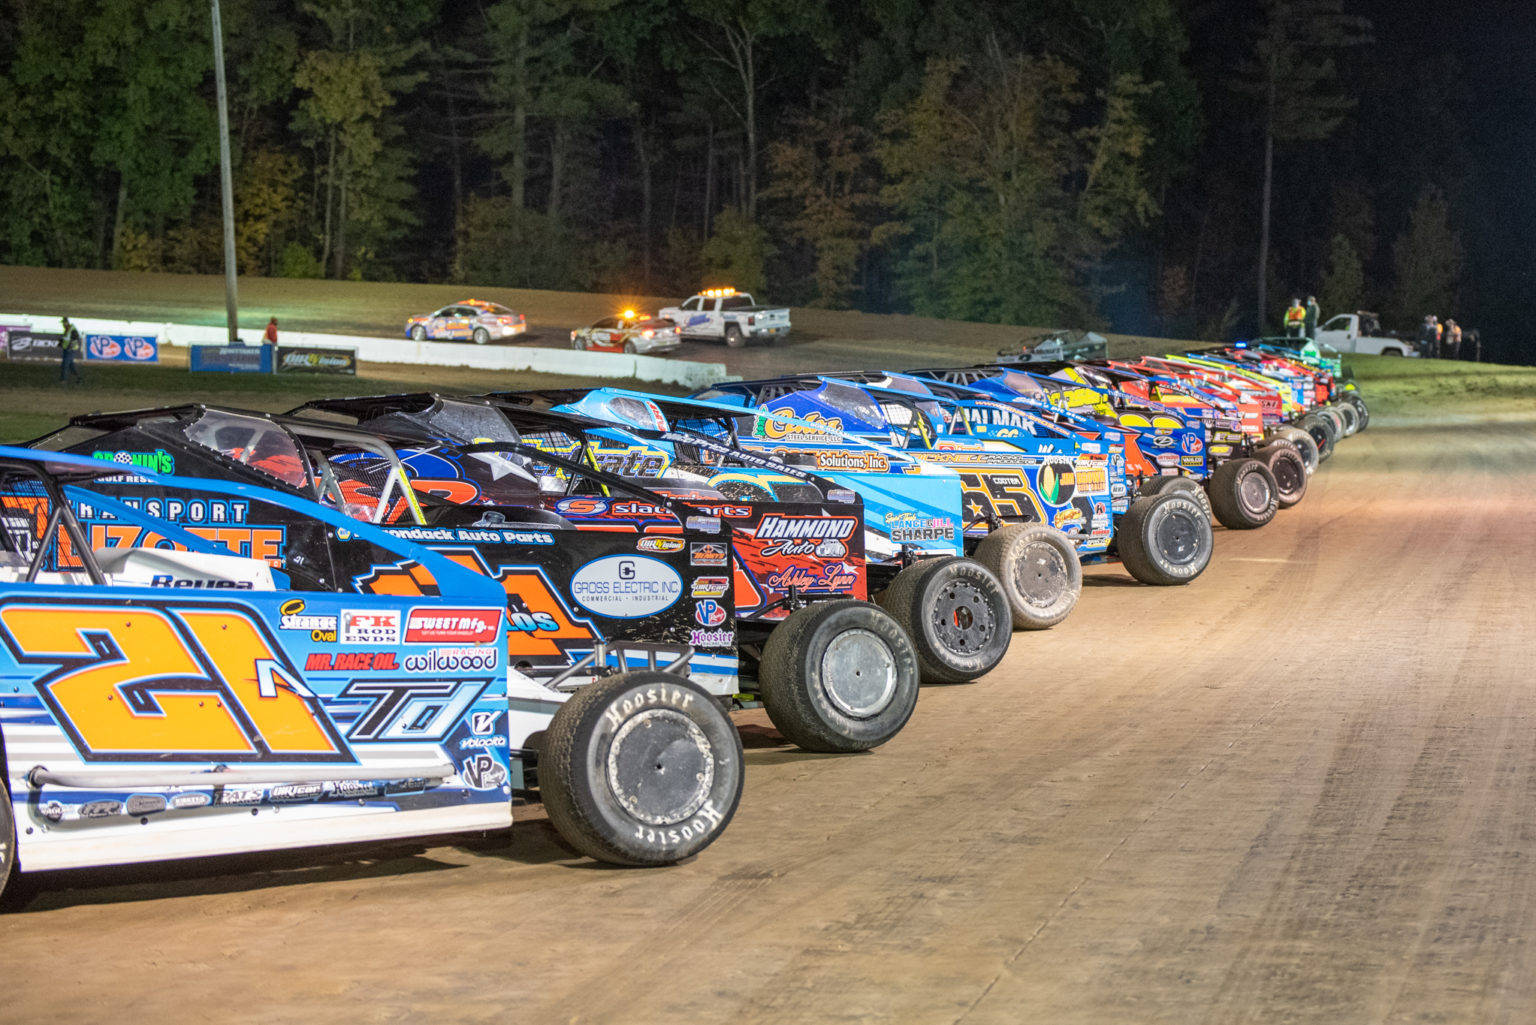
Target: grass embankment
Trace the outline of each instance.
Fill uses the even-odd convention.
[[[1374,417],[1379,415],[1393,418],[1420,419],[1448,416],[1536,416],[1536,368],[1494,364],[1372,356],[1346,356],[1346,370],[1353,373]]]
[[[180,361],[154,366],[91,364],[84,367],[85,382],[61,386],[56,364],[0,364],[0,443],[15,443],[33,438],[63,425],[70,416],[85,413],[201,402],[278,413],[314,398],[430,390],[465,393],[524,388],[554,388],[604,384],[645,388],[652,391],[677,392],[675,387],[626,381],[600,381],[572,376],[490,371],[466,368],[363,364],[358,377],[205,373],[191,374],[182,355]]]

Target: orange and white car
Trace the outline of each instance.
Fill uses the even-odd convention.
[[[652,354],[675,350],[681,343],[680,332],[676,324],[669,320],[625,310],[620,315],[600,320],[588,327],[571,331],[572,348],[582,350],[639,354]]]
[[[526,316],[493,302],[475,299],[468,299],[451,304],[429,314],[409,317],[405,326],[405,334],[413,340],[469,340],[477,344],[485,344],[491,340],[511,338],[526,331]]]

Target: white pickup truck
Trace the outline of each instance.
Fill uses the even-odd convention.
[[[1403,356],[1419,356],[1418,350],[1412,341],[1382,333],[1376,314],[1360,311],[1356,313],[1335,316],[1319,327],[1315,341],[1319,347],[1328,346],[1339,352]]]
[[[677,307],[662,308],[657,316],[675,321],[684,337],[723,339],[729,347],[743,347],[749,339],[783,337],[790,331],[790,314],[788,308],[769,308],[756,305],[751,295],[728,288],[708,289],[693,296]]]

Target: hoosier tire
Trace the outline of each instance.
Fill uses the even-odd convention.
[[[1317,444],[1310,433],[1287,424],[1273,429],[1269,443],[1282,442],[1289,442],[1295,447],[1304,464],[1309,476],[1315,472],[1320,463]]]
[[[791,614],[773,630],[765,643],[759,670],[759,692],[772,723],[788,741],[808,751],[838,753],[866,750],[887,742],[904,727],[916,704],[919,682],[918,659],[911,640],[895,619],[875,605],[853,599],[814,603]]]
[[[1008,599],[1014,629],[1032,630],[1049,628],[1063,621],[1077,604],[1082,588],[1082,569],[1076,550],[1064,533],[1043,523],[1008,525],[992,532],[980,542],[973,557],[995,575]]]
[[[1012,636],[1011,609],[1001,584],[987,568],[970,558],[929,558],[902,569],[881,597],[880,604],[908,634],[915,650],[923,683],[964,683],[979,678],[997,665],[1006,653]]]
[[[1117,523],[1116,531],[1118,556],[1126,569],[1139,582],[1160,586],[1183,585],[1200,575],[1209,563],[1214,547],[1210,515],[1192,496],[1181,490],[1139,496]]]
[[[1308,483],[1305,463],[1296,448],[1289,441],[1280,441],[1261,448],[1255,453],[1255,457],[1267,466],[1276,481],[1278,506],[1283,509],[1292,507],[1299,503],[1305,495]]]
[[[0,779],[0,898],[3,896],[16,864],[16,837],[10,796],[4,779]]]
[[[1213,515],[1209,497],[1201,486],[1194,479],[1181,475],[1156,476],[1143,484],[1139,495],[1153,495],[1176,491],[1188,494],[1202,506],[1208,519]]]
[[[579,689],[552,717],[539,758],[539,787],[550,820],[562,837],[582,854],[608,863],[636,866],[668,865],[702,851],[726,828],[739,803],[743,777],[743,753],[740,738],[732,722],[705,690],[681,677],[655,670],[642,670],[598,680]]]
[[[1278,509],[1278,487],[1273,475],[1264,463],[1252,458],[1232,460],[1221,464],[1211,476],[1208,487],[1212,508],[1218,522],[1229,529],[1254,529],[1269,523]]]

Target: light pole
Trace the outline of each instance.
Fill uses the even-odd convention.
[[[224,245],[228,339],[230,344],[238,344],[237,274],[234,232],[233,195],[224,62],[219,0],[212,0],[211,4],[221,171],[223,233]]]

